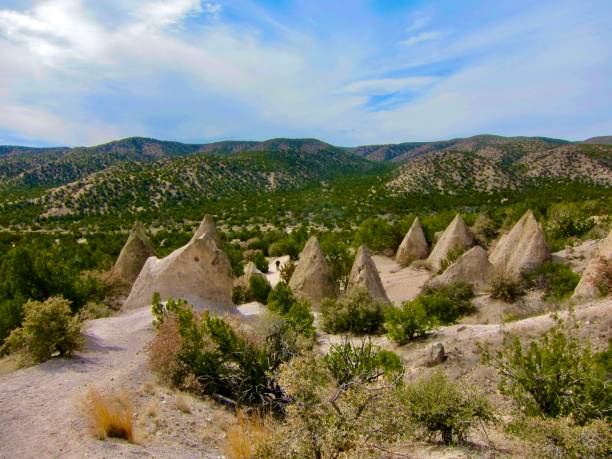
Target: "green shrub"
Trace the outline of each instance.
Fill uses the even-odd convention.
[[[386,318],[384,325],[389,338],[400,345],[405,344],[409,341],[418,337],[423,336],[433,331],[438,323],[436,317],[429,315],[421,300],[418,298],[415,300],[403,303],[399,308],[393,307],[389,307],[386,312]]]
[[[360,345],[355,346],[348,339],[344,339],[342,343],[330,346],[330,349],[323,359],[325,364],[335,381],[337,385],[347,384],[356,381],[367,383],[376,380],[383,374],[390,378],[398,377],[403,374],[403,367],[400,358],[392,352],[381,350],[375,347],[368,341],[362,340]]]
[[[508,426],[508,431],[531,444],[530,457],[545,459],[553,458],[558,459],[607,459],[612,457],[612,432],[608,421],[602,420],[594,420],[583,426],[576,426],[570,418],[560,418],[556,419],[523,417],[514,421]]]
[[[289,261],[282,265],[280,269],[280,277],[281,281],[287,284],[288,284],[296,268],[296,264],[293,260],[289,260]]]
[[[460,386],[451,382],[442,371],[437,371],[430,376],[424,377],[404,387],[403,394],[410,418],[422,431],[425,436],[430,439],[439,434],[446,445],[456,442],[464,444],[470,429],[495,420],[493,408],[485,397],[476,393],[466,385]]]
[[[269,294],[271,290],[271,286],[266,278],[260,275],[255,275],[250,278],[249,283],[249,301],[257,301],[262,303],[266,303]]]
[[[444,286],[434,287],[426,287],[418,298],[425,308],[428,315],[436,317],[441,324],[449,324],[454,323],[462,316],[474,312],[475,308],[471,301],[474,296],[472,284],[464,282],[456,282]]]
[[[462,255],[465,251],[464,249],[459,247],[455,247],[449,251],[446,257],[441,261],[439,271],[438,269],[438,274],[442,273]]]
[[[523,346],[517,336],[506,334],[502,350],[495,352],[483,348],[484,361],[493,365],[501,376],[500,387],[501,392],[512,397],[527,414],[555,417],[572,415],[580,425],[593,418],[608,418],[612,413],[612,388],[609,383],[610,374],[606,375],[606,369],[592,352],[589,343],[581,340],[578,335],[578,327],[575,323],[575,319],[572,317],[566,322],[556,317],[557,324],[527,346]]]
[[[492,299],[499,299],[507,303],[514,303],[518,298],[524,294],[522,286],[520,282],[512,278],[502,274],[497,274],[491,279],[489,290]]]
[[[61,357],[69,356],[82,344],[81,329],[82,322],[79,317],[72,314],[69,301],[60,297],[52,297],[43,302],[35,301],[27,302],[24,306],[25,316],[21,327],[13,330],[7,339],[5,345],[9,351],[16,351],[21,350],[35,362],[41,362],[49,359],[55,354]]]
[[[544,299],[562,300],[570,296],[573,292],[581,277],[573,271],[568,265],[561,263],[547,262],[533,270],[523,274],[524,280],[527,287],[542,289],[545,293]]]
[[[381,332],[384,319],[384,313],[388,306],[385,302],[372,298],[366,288],[357,288],[338,299],[327,298],[322,302],[320,307],[321,313],[321,321],[323,329],[330,333],[337,333],[350,332],[358,334],[371,334]]]
[[[246,253],[245,259],[248,261],[251,261],[255,263],[256,267],[263,273],[267,273],[269,270],[269,266],[268,261],[263,252],[259,250],[251,250]]]
[[[289,286],[283,282],[279,282],[275,288],[271,290],[268,296],[267,305],[269,310],[279,315],[295,328],[295,330],[307,337],[314,337],[315,333],[314,324],[314,317],[311,311],[310,304],[305,300],[299,300],[295,298]]]

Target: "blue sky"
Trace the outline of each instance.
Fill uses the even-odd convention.
[[[612,1],[516,0],[481,1],[324,0],[0,0],[0,144],[47,145],[90,145],[134,135],[189,142],[204,142],[226,139],[262,140],[274,137],[315,137],[339,145],[435,140],[484,133],[549,136],[577,140],[597,135],[612,135]]]

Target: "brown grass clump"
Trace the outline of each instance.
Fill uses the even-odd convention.
[[[233,425],[226,433],[225,442],[223,446],[223,453],[230,459],[250,459],[254,457],[259,446],[263,444],[271,437],[272,429],[272,420],[263,418],[259,415],[248,416],[241,411],[237,412],[237,424]]]
[[[175,315],[169,315],[164,321],[153,339],[149,345],[149,365],[152,371],[158,376],[161,383],[168,385],[173,385],[177,382],[174,377],[179,373],[179,366],[176,357],[181,348],[182,342],[182,337],[180,336],[178,323]]]
[[[180,411],[187,414],[191,413],[191,407],[188,399],[189,398],[184,395],[185,394],[177,393],[175,397],[175,407]]]
[[[95,389],[91,388],[88,393],[85,400],[85,406],[86,412],[90,420],[94,434],[98,439],[103,440],[107,438],[120,438],[125,439],[131,443],[134,443],[134,429],[133,422],[134,414],[133,407],[127,392],[115,393],[103,395]]]

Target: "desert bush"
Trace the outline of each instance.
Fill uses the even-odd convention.
[[[249,281],[249,296],[253,299],[249,301],[255,300],[262,303],[266,303],[269,294],[271,290],[271,286],[266,278],[260,275],[256,275],[251,277]]]
[[[440,262],[440,266],[438,270],[438,274],[442,274],[445,270],[459,258],[465,251],[462,247],[455,247],[450,250],[445,258]]]
[[[315,333],[314,322],[314,316],[312,313],[310,305],[306,300],[300,300],[296,299],[290,287],[286,283],[279,282],[276,287],[272,290],[268,296],[268,308],[273,312],[279,315],[291,325],[299,333],[307,337],[314,337]]]
[[[99,302],[88,302],[80,311],[81,318],[84,320],[90,320],[108,317],[113,314],[113,310],[103,303]]]
[[[530,271],[523,274],[524,282],[527,287],[540,289],[545,291],[544,299],[562,300],[570,296],[573,292],[581,277],[573,271],[568,265],[561,263],[547,262]]]
[[[258,449],[268,441],[271,435],[273,426],[273,419],[264,417],[258,413],[250,415],[245,414],[242,410],[238,410],[237,415],[237,423],[229,428],[226,435],[222,449],[225,455],[230,459],[252,459]]]
[[[405,344],[409,341],[418,337],[423,336],[433,331],[438,323],[437,318],[428,314],[426,309],[421,300],[417,298],[413,301],[405,302],[399,308],[393,307],[388,308],[386,312],[386,318],[384,326],[390,339],[401,345]]]
[[[334,379],[337,385],[347,384],[355,381],[366,382],[371,382],[384,375],[390,378],[400,377],[403,373],[403,367],[400,358],[392,352],[379,349],[371,344],[372,343],[363,339],[359,345],[353,345],[348,339],[344,339],[342,343],[333,345],[323,359],[324,363]]]
[[[403,399],[406,404],[410,419],[418,426],[426,438],[431,439],[439,434],[445,444],[458,443],[464,443],[470,430],[475,427],[495,420],[493,408],[485,397],[473,391],[466,385],[459,385],[449,381],[446,375],[441,371],[437,371],[431,374],[403,387]]]
[[[372,298],[366,288],[357,288],[338,299],[328,298],[323,301],[320,305],[322,326],[324,330],[330,333],[338,333],[349,332],[357,334],[372,334],[382,332],[385,311],[388,306],[385,302]]]
[[[491,280],[489,288],[489,292],[492,298],[501,300],[507,303],[514,303],[518,298],[524,294],[523,287],[519,281],[500,273],[496,273]]]
[[[261,272],[267,273],[269,269],[268,261],[264,254],[261,250],[246,250],[243,254],[244,259],[247,261],[252,261]]]
[[[59,297],[52,297],[43,302],[31,301],[24,305],[25,316],[21,327],[12,331],[5,343],[6,349],[13,351],[22,351],[35,362],[41,362],[49,359],[55,354],[61,357],[70,356],[74,350],[78,349],[82,343],[81,330],[82,322],[79,316],[71,313],[69,301]]]
[[[602,297],[608,296],[612,291],[612,264],[609,260],[605,260],[598,265],[596,271],[597,282],[597,286],[599,293]]]
[[[518,336],[506,334],[504,338],[504,347],[499,351],[493,352],[487,348],[482,348],[484,361],[493,365],[501,376],[499,388],[502,393],[511,396],[525,413],[532,415],[542,415],[551,417],[572,416],[580,425],[594,418],[609,418],[612,413],[612,390],[606,369],[592,352],[589,343],[581,340],[578,335],[579,328],[571,314],[568,322],[556,317],[556,325],[527,346],[523,346]]]
[[[371,458],[388,457],[396,441],[409,435],[411,431],[405,406],[398,394],[397,381],[390,381],[384,378],[358,378],[344,384],[338,384],[322,357],[310,353],[294,359],[291,363],[283,365],[278,379],[293,402],[287,407],[287,415],[281,424],[276,427],[267,441],[258,448],[254,457],[267,459],[296,458],[343,458],[366,457]]]
[[[522,417],[513,421],[508,427],[509,432],[530,443],[532,447],[530,453],[531,457],[545,459],[564,459],[568,458],[577,459],[606,459],[612,457],[612,432],[608,421],[602,420],[594,420],[583,426],[576,425],[571,418],[558,418]]]
[[[102,441],[109,437],[126,439],[130,442],[134,442],[134,429],[133,422],[134,414],[132,404],[130,400],[129,395],[125,392],[109,394],[100,394],[96,389],[90,389],[86,397],[84,404],[84,408],[91,424],[92,429],[96,437]]]
[[[293,260],[289,260],[289,261],[282,265],[280,269],[280,278],[283,283],[288,284],[296,268],[296,264]]]
[[[435,317],[442,324],[449,324],[454,323],[462,316],[474,312],[475,308],[471,301],[474,296],[473,288],[471,284],[464,282],[457,282],[437,287],[426,287],[418,298],[425,308],[428,315]]]
[[[175,315],[172,314],[161,322],[154,337],[148,346],[148,357],[149,367],[162,383],[171,386],[180,386],[184,373],[181,368],[181,365],[177,357],[182,347],[183,340],[179,332],[179,325]]]

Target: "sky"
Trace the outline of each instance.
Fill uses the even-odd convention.
[[[481,134],[542,136],[579,140],[612,132],[612,1],[529,0],[450,0],[446,1],[350,0],[0,0],[0,144],[43,146],[94,145],[132,135],[196,143],[224,140],[262,140],[278,137],[312,137],[343,146],[437,140]]]

